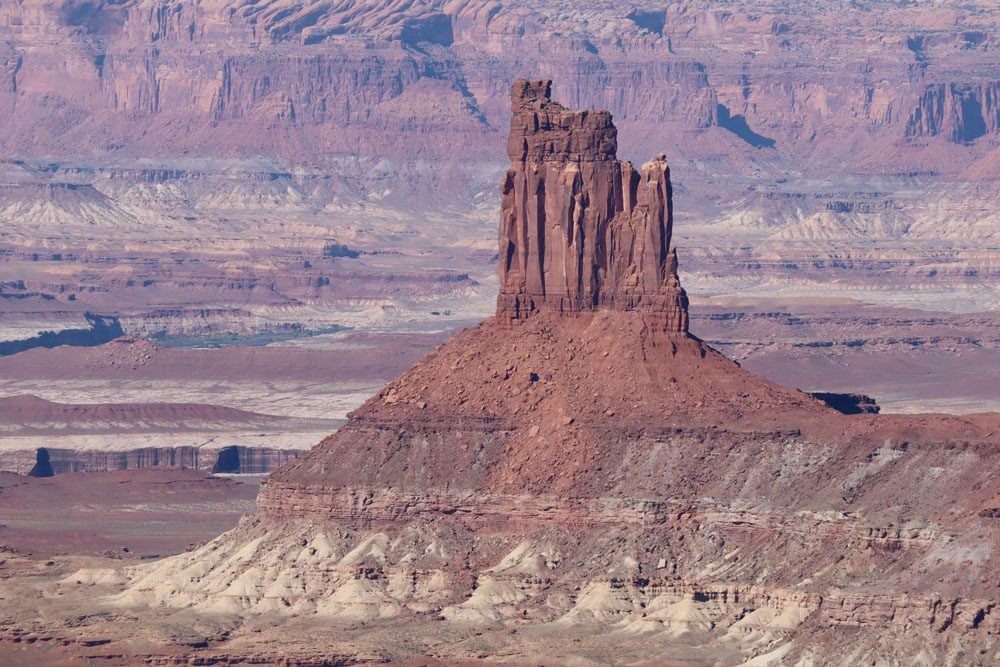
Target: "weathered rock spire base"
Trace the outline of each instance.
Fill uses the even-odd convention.
[[[657,329],[681,333],[688,331],[687,297],[678,279],[676,251],[670,247],[672,228],[672,193],[666,156],[658,155],[637,173],[631,163],[616,159],[617,131],[608,111],[569,110],[550,99],[551,81],[518,81],[512,87],[512,119],[507,151],[512,163],[503,180],[499,251],[500,289],[497,312],[498,320],[521,320],[541,311],[568,313],[601,309],[642,311]]]

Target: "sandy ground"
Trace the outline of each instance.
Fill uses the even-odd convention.
[[[94,555],[108,553],[118,558],[144,558],[177,553],[191,545],[211,538],[235,525],[241,516],[252,512],[260,480],[254,476],[214,477],[202,472],[187,470],[129,470],[104,473],[72,473],[39,480],[0,472],[0,546],[41,559],[59,554]]]

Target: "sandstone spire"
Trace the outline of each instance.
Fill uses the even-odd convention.
[[[996,572],[1000,572],[1000,477],[1000,419],[995,415],[842,415],[805,394],[758,378],[685,331],[686,308],[670,246],[670,187],[666,162],[658,157],[638,174],[615,157],[615,130],[608,113],[566,110],[549,99],[547,82],[517,82],[501,238],[501,294],[497,316],[458,333],[353,411],[337,432],[263,481],[257,512],[225,535],[193,551],[111,575],[107,570],[77,575],[76,596],[126,586],[113,605],[169,605],[189,619],[201,612],[234,619],[232,643],[213,643],[194,657],[209,663],[243,651],[261,661],[314,662],[318,654],[407,664],[432,655],[457,664],[480,652],[522,662],[563,662],[568,654],[600,663],[664,661],[664,656],[734,662],[769,655],[807,662],[819,645],[875,663],[907,637],[908,655],[972,655],[982,664],[997,664]],[[296,644],[289,635],[330,627]],[[160,610],[150,623],[174,617]]]
[[[667,332],[687,332],[687,297],[678,280],[676,253],[671,247],[672,205],[669,169],[662,153],[636,172],[630,163],[616,158],[617,132],[608,111],[569,110],[550,98],[551,82],[518,80],[512,86],[512,119],[507,151],[512,163],[503,180],[499,252],[500,290],[497,313],[499,319],[521,320],[543,310],[565,313],[600,309],[635,310],[648,314],[652,323]]]

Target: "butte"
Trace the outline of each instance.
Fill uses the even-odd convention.
[[[551,99],[548,80],[513,83],[508,170],[503,178],[499,246],[500,291],[495,317],[452,338],[357,409],[337,433],[271,475],[260,495],[257,514],[197,550],[117,573],[125,590],[106,602],[119,607],[155,607],[180,619],[211,618],[228,629],[217,644],[199,650],[204,658],[238,654],[313,664],[316,655],[401,662],[432,655],[445,662],[480,659],[582,664],[704,662],[856,663],[881,659],[974,663],[996,661],[1000,595],[1000,416],[842,415],[807,395],[755,377],[688,333],[688,300],[677,276],[670,170],[662,155],[637,169],[616,157],[617,133],[609,112],[567,109]]]

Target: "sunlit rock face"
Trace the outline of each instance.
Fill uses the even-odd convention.
[[[652,315],[661,329],[678,333],[687,331],[687,300],[677,275],[676,251],[670,247],[672,227],[672,196],[668,165],[662,153],[636,172],[630,162],[617,160],[617,130],[608,111],[569,110],[551,99],[551,82],[518,80],[512,85],[512,116],[508,147],[511,167],[504,176],[499,248],[501,283],[497,314],[499,318],[522,319],[542,310],[564,313],[598,309],[639,310]]]

